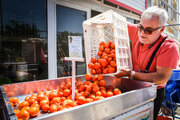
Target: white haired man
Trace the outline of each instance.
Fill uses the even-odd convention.
[[[132,45],[132,55],[133,71],[122,69],[120,73],[114,76],[119,77],[128,76],[132,78],[137,80],[155,83],[158,85],[157,90],[157,96],[154,101],[154,120],[156,120],[159,111],[161,106],[164,99],[164,88],[172,73],[173,69],[175,69],[177,65],[179,58],[178,44],[172,39],[168,38],[167,35],[163,34],[164,29],[168,19],[168,15],[166,11],[164,9],[153,6],[154,7],[150,7],[143,12],[141,18],[140,23],[136,25],[134,24],[128,24],[129,37],[131,41]]]

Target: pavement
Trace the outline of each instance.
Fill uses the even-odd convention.
[[[176,116],[180,118],[180,107],[178,107],[175,112],[176,112]],[[176,120],[180,120],[180,119],[176,118],[174,119]]]

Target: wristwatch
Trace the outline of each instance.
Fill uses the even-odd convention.
[[[134,74],[135,76],[135,71],[131,71],[130,79],[133,79]]]

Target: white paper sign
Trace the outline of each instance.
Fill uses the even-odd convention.
[[[82,36],[68,36],[69,50],[69,57],[82,58]]]

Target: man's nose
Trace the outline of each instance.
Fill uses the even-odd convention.
[[[140,30],[142,31],[137,31],[140,33],[138,34],[145,35],[144,29]]]

